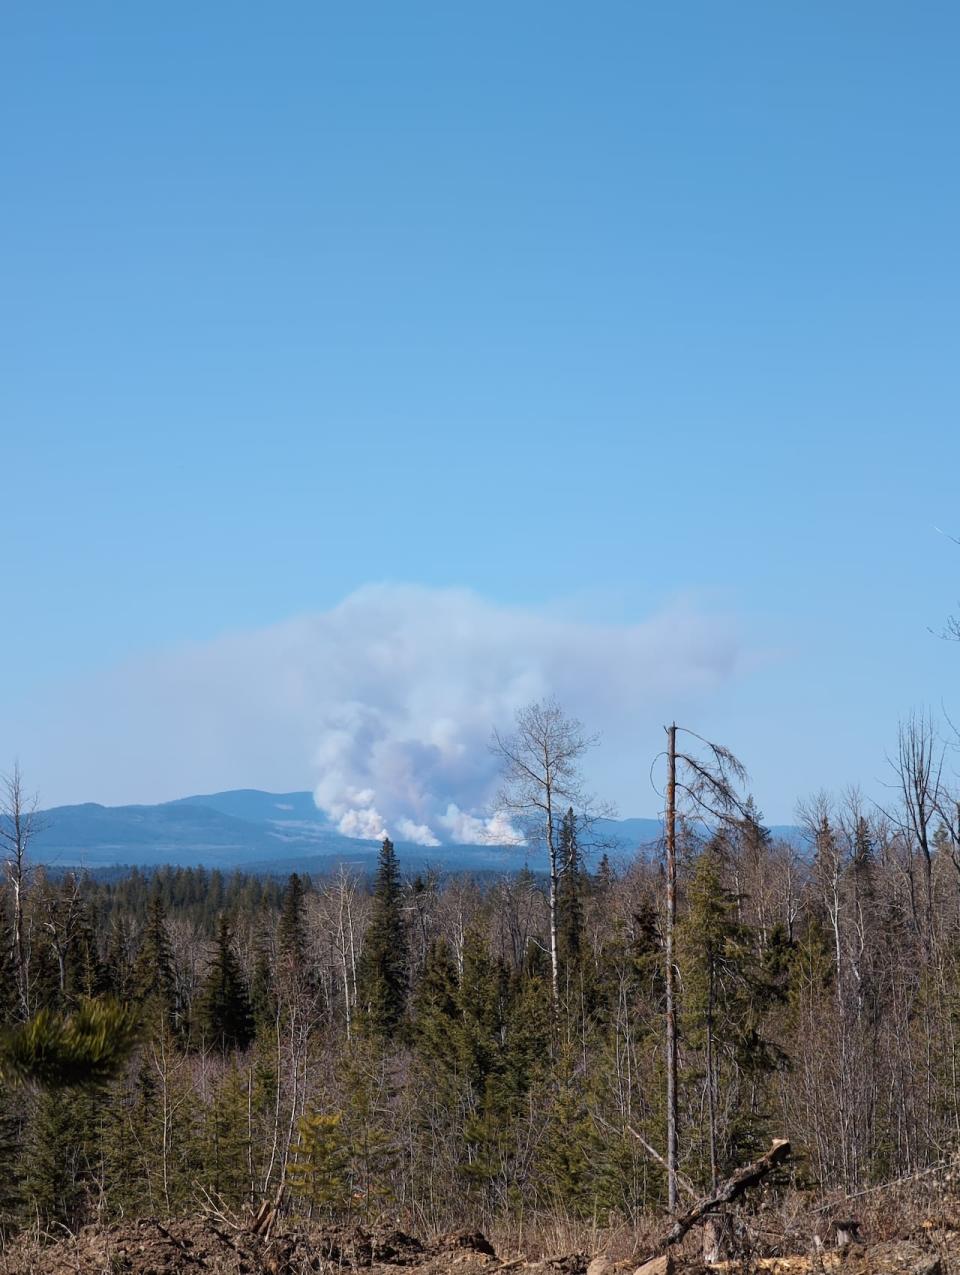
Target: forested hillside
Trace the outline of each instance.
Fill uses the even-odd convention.
[[[422,1233],[463,1225],[492,1226],[556,1217],[631,1224],[665,1206],[664,877],[659,859],[585,869],[578,816],[567,811],[559,825],[555,989],[551,974],[549,881],[526,872],[486,880],[406,874],[390,842],[383,843],[376,876],[267,879],[190,869],[133,872],[113,883],[25,869],[4,884],[2,1018],[8,1028],[46,1008],[69,1011],[88,997],[112,996],[140,1007],[142,1034],[122,1074],[98,1088],[5,1087],[2,1096],[3,1225],[77,1226],[91,1220],[177,1215],[214,1202],[225,1211],[275,1197],[283,1182],[289,1209],[335,1220],[397,1220]],[[771,837],[751,804],[704,836],[680,824],[676,937],[679,1147],[682,1181],[704,1189],[780,1135],[793,1140],[792,1185],[817,1198],[828,1190],[851,1192],[938,1163],[956,1142],[960,1121],[960,846],[930,769],[932,735],[916,721],[902,736],[897,791],[886,814],[851,796],[806,805],[810,853]]]

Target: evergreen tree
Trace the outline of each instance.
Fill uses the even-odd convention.
[[[22,1192],[47,1228],[56,1222],[74,1231],[89,1219],[95,1188],[97,1114],[93,1099],[80,1089],[41,1091],[35,1098],[24,1155]]]
[[[66,967],[66,992],[68,1001],[73,1003],[109,992],[110,988],[106,969],[99,955],[95,931],[88,908],[84,907],[81,911],[71,945]]]
[[[166,924],[166,911],[159,886],[155,885],[148,907],[147,916],[132,973],[133,996],[140,1002],[144,1002],[164,1015],[171,1024],[178,1024],[178,1013],[174,958]]]
[[[273,1029],[276,1020],[277,1002],[273,970],[266,936],[261,929],[257,936],[255,944],[253,973],[251,985],[251,1002],[255,1027],[259,1034]]]
[[[24,1197],[21,1187],[22,1165],[21,1151],[23,1118],[21,1097],[0,1084],[0,1240],[15,1227]]]
[[[277,943],[279,963],[285,971],[303,972],[306,964],[307,954],[307,944],[304,914],[304,888],[302,880],[296,872],[289,877],[282,899],[280,920],[277,935]]]
[[[16,970],[14,956],[12,928],[4,911],[0,908],[0,1027],[16,1021],[19,1002],[17,993]]]
[[[343,1056],[340,1064],[346,1102],[343,1115],[350,1160],[350,1178],[354,1194],[362,1203],[362,1210],[367,1219],[379,1218],[383,1209],[395,1196],[394,1181],[399,1158],[396,1137],[389,1124],[389,1108],[394,1092],[387,1064],[378,1042],[358,1037]]]
[[[203,1177],[206,1148],[202,1133],[202,1107],[188,1071],[188,1059],[177,1047],[177,1040],[166,1018],[157,1019],[151,1036],[145,1040],[134,1079],[134,1094],[128,1110],[128,1123],[116,1135],[111,1172],[115,1181],[131,1152],[131,1142],[140,1163],[133,1180],[133,1196],[133,1212],[172,1216],[195,1203],[195,1181]]]
[[[150,1207],[148,1178],[144,1158],[143,1130],[136,1128],[135,1114],[138,1110],[137,1089],[119,1083],[101,1107],[101,1135],[100,1152],[102,1164],[104,1203],[106,1216],[111,1219],[135,1216],[145,1207]]]
[[[206,1113],[203,1134],[202,1181],[215,1196],[234,1209],[238,1209],[249,1196],[251,1189],[249,1162],[251,1149],[249,1132],[248,1103],[249,1073],[230,1066],[219,1080],[212,1104]]]
[[[127,919],[121,914],[117,914],[111,922],[109,928],[103,964],[104,968],[103,975],[106,990],[118,1000],[124,1001],[133,997],[135,993],[134,980],[134,964],[131,958],[131,940]]]
[[[292,1193],[307,1202],[310,1216],[334,1217],[345,1209],[349,1202],[348,1166],[349,1160],[348,1149],[342,1128],[342,1113],[328,1114],[314,1112],[305,1115],[298,1121],[298,1139],[288,1169],[288,1180]]]
[[[201,992],[198,1016],[198,1025],[204,1038],[224,1053],[238,1049],[245,1049],[252,1041],[254,1034],[253,1012],[246,982],[238,960],[233,950],[231,929],[226,916],[220,916],[215,954]]]
[[[593,1218],[597,1217],[599,1176],[597,1172],[597,1162],[600,1148],[593,1123],[587,1111],[582,1086],[573,1076],[567,1074],[554,1097],[547,1118],[545,1135],[539,1151],[538,1167],[547,1205],[579,1218]]]
[[[499,970],[490,957],[484,939],[475,926],[465,936],[463,954],[463,973],[458,993],[459,1013],[459,1027],[453,1034],[462,1073],[478,1095],[483,1097],[488,1079],[501,1066],[502,1012]]]
[[[460,1023],[459,982],[456,968],[447,941],[439,937],[430,945],[414,999],[414,1043],[421,1057],[439,1065],[443,1069],[448,1069],[457,1062],[454,1040]]]
[[[393,843],[385,837],[380,850],[374,893],[372,917],[366,934],[358,972],[359,996],[367,1023],[374,1034],[385,1040],[393,1039],[398,1033],[404,1020],[408,990],[408,960],[399,869]]]
[[[595,876],[595,886],[597,894],[605,896],[616,883],[616,875],[610,861],[609,855],[605,850],[600,857]]]
[[[754,1086],[748,1101],[741,1082],[748,1074],[757,1080],[774,1065],[774,1057],[760,1031],[762,1011],[772,1000],[772,990],[764,985],[751,937],[737,919],[737,896],[724,884],[721,842],[715,839],[698,857],[689,889],[687,911],[678,931],[678,949],[683,980],[682,1027],[687,1046],[702,1051],[708,1161],[712,1186],[716,1184],[719,1174],[748,1158],[763,1135],[763,1105]],[[724,1112],[720,1110],[720,1091],[725,1091]]]
[[[557,908],[558,948],[562,974],[571,975],[580,965],[584,939],[584,899],[585,883],[577,831],[577,822],[573,809],[569,808],[562,820],[560,836],[560,852],[561,870],[558,888]]]

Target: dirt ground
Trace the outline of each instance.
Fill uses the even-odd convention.
[[[285,1227],[269,1239],[247,1234],[206,1218],[162,1222],[153,1218],[129,1224],[86,1228],[77,1235],[52,1242],[13,1241],[0,1256],[1,1275],[166,1275],[171,1272],[207,1272],[211,1275],[300,1275],[307,1272],[362,1271],[372,1275],[422,1275],[455,1272],[459,1275],[492,1275],[497,1271],[528,1271],[530,1275],[582,1275],[587,1261],[579,1256],[550,1263],[500,1262],[484,1235],[463,1232],[445,1236],[427,1246],[401,1231],[370,1233],[361,1228],[337,1229]]]
[[[346,1230],[288,1226],[269,1239],[251,1235],[204,1217],[165,1222],[153,1219],[105,1227],[89,1227],[75,1236],[46,1242],[29,1239],[9,1243],[0,1256],[0,1275],[170,1275],[173,1271],[213,1275],[304,1275],[308,1272],[362,1271],[371,1275],[547,1275],[615,1275],[635,1275],[640,1258],[609,1260],[602,1255],[573,1254],[530,1261],[516,1258],[501,1260],[483,1235],[459,1231],[427,1244],[399,1231],[368,1232],[358,1227]],[[678,1254],[650,1275],[761,1275],[960,1275],[960,1232],[928,1230],[908,1238],[854,1246],[840,1254],[834,1251],[704,1266],[690,1252]]]

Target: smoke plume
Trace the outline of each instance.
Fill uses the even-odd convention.
[[[604,738],[591,762],[596,789],[617,800],[617,764],[636,781],[638,760],[657,744],[664,713],[701,700],[730,679],[740,664],[740,644],[729,623],[687,604],[672,607],[635,624],[603,624],[492,602],[466,590],[368,585],[325,612],[152,654],[44,698],[34,695],[9,728],[22,757],[42,756],[45,770],[31,775],[48,805],[57,800],[153,800],[244,785],[282,790],[311,786],[322,814],[348,836],[379,838],[384,834],[417,844],[509,842],[517,832],[496,810],[497,764],[489,749],[492,727],[509,730],[518,707],[548,694]]]

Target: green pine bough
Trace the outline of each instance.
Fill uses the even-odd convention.
[[[30,1083],[49,1089],[94,1086],[109,1082],[125,1064],[138,1038],[140,1022],[136,1008],[108,999],[83,999],[75,1010],[65,1014],[42,1009],[28,1020],[0,1034],[0,1081]]]

